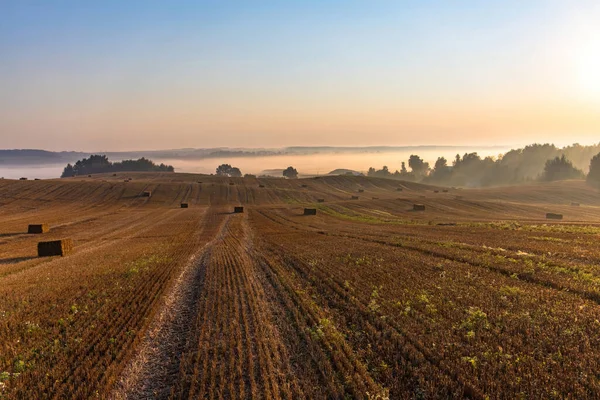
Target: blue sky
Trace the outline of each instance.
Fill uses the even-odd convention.
[[[594,78],[595,50],[600,51],[599,8],[591,1],[393,1],[312,1],[230,2],[205,1],[173,2],[139,1],[0,1],[0,129],[3,147],[31,147],[32,141],[45,148],[111,149],[225,146],[424,144],[498,144],[546,140],[559,142],[567,135],[585,143],[594,140],[599,131],[600,81]]]

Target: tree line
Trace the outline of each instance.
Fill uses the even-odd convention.
[[[476,152],[466,153],[461,157],[458,153],[450,163],[445,157],[438,157],[433,167],[417,155],[411,155],[408,161],[408,169],[405,162],[401,162],[401,169],[393,172],[386,166],[378,170],[372,167],[368,171],[368,176],[380,177],[454,186],[472,187],[516,184],[534,181],[551,181],[567,179],[584,179],[588,170],[587,178],[590,183],[600,183],[600,144],[588,146],[576,144],[562,148],[558,148],[552,144],[533,144],[523,148],[510,151],[497,157],[481,157]]]
[[[153,171],[168,172],[174,172],[174,166],[163,164],[156,164],[150,160],[143,157],[137,160],[125,160],[118,162],[111,162],[106,155],[91,155],[90,157],[79,160],[73,165],[69,163],[64,169],[61,178],[100,173],[119,172]]]

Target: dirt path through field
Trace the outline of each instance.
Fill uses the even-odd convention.
[[[189,332],[190,326],[189,322],[194,319],[197,309],[197,305],[203,284],[207,265],[214,243],[222,238],[224,228],[229,217],[226,213],[213,209],[209,209],[205,217],[203,235],[212,236],[212,239],[191,256],[186,266],[175,282],[171,291],[166,297],[164,304],[143,340],[138,353],[127,366],[111,398],[121,399],[163,398],[168,396],[177,376],[180,356],[184,349]]]

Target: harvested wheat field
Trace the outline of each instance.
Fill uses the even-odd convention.
[[[170,173],[132,173],[129,183],[111,173],[57,180],[0,180],[0,398],[225,399],[304,399],[591,398],[599,396],[600,334],[600,195],[580,180],[506,188],[446,190],[403,181],[401,194],[396,180],[346,176],[305,179],[232,178]],[[64,256],[37,257],[38,241],[72,240],[72,251]],[[42,235],[27,234],[30,221],[43,221],[53,228]],[[561,220],[547,220],[547,213],[562,214]],[[303,209],[314,209],[314,215],[305,218]],[[231,212],[242,205],[244,213]],[[415,213],[415,203],[424,207]]]

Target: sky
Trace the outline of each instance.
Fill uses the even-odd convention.
[[[0,148],[38,148],[52,150],[106,151],[212,147],[268,147],[326,145],[351,146],[376,145],[519,145],[537,142],[589,144],[600,141],[600,4],[597,0],[407,1],[300,0],[296,1],[138,1],[0,0]]]

